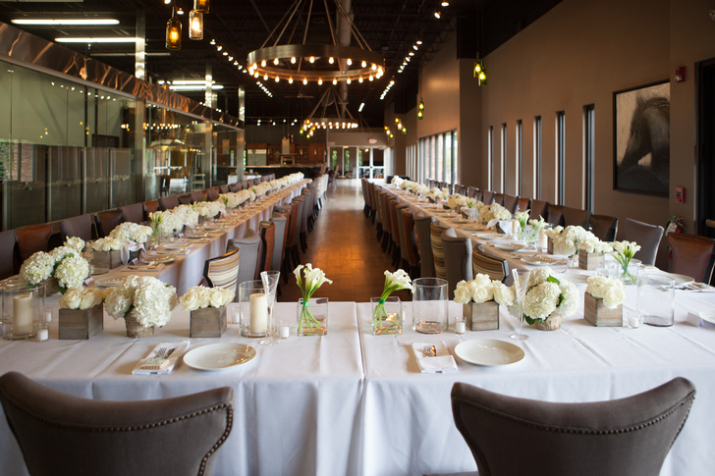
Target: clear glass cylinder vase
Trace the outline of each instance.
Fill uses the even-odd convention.
[[[449,302],[448,293],[448,281],[438,278],[418,278],[413,281],[414,291],[412,298],[413,330],[426,334],[439,334],[448,330],[449,324],[449,317],[448,306]]]
[[[300,298],[297,307],[297,318],[298,320],[297,335],[302,336],[322,336],[327,335],[328,329],[328,298],[311,298],[306,303]]]
[[[402,314],[402,303],[398,296],[389,296],[383,301],[378,297],[371,297],[372,311],[372,325],[373,335],[389,335],[402,334],[403,325]]]
[[[41,283],[30,289],[25,283],[6,284],[2,289],[2,337],[7,340],[19,340],[33,338],[36,333],[36,327],[44,320],[45,300],[45,285]]]
[[[253,280],[244,282],[239,285],[238,296],[238,305],[240,317],[241,334],[246,337],[253,338],[260,338],[268,336],[268,307],[267,298],[262,280]]]

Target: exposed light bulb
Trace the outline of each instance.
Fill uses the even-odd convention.
[[[319,78],[318,83],[318,85],[322,85],[322,80],[323,79]]]
[[[264,76],[264,81],[267,81],[268,80],[268,76],[266,73]]]
[[[333,85],[337,85],[337,80],[335,77],[333,80]]]
[[[307,85],[308,81],[307,82],[307,78],[304,78],[303,83],[305,85]]]
[[[279,76],[276,76],[275,78],[275,82],[278,83],[280,80]]]
[[[351,84],[351,80],[349,77],[346,81],[349,86]]]
[[[296,58],[294,57],[291,58],[291,63],[294,64],[296,63]]]
[[[374,62],[371,67],[371,68],[373,71],[377,70],[377,66]]]
[[[441,17],[441,13],[438,11],[437,10],[434,14],[435,18],[440,19]]]
[[[267,61],[263,60],[261,62],[261,67],[265,67],[266,66],[266,62]]]
[[[348,66],[352,65],[352,61],[349,57],[347,60],[347,64]]]
[[[361,63],[361,67],[364,68],[367,66],[366,60],[365,62],[364,59]]]
[[[361,76],[359,79],[359,83],[363,83],[363,79]]]
[[[332,57],[329,58],[329,63],[332,64],[334,63],[334,58]]]
[[[293,84],[293,78],[291,77],[289,77],[289,84]]]
[[[273,65],[278,65],[279,63],[279,59],[277,58],[275,58],[273,62],[275,64]]]
[[[315,59],[312,55],[309,59],[309,61],[311,64],[315,62]]]

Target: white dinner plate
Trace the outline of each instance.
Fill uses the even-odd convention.
[[[124,281],[125,277],[110,277],[106,278],[95,280],[96,286],[101,287],[107,288],[118,287],[122,285]]]
[[[451,222],[455,224],[466,224],[470,222],[466,219],[452,219]]]
[[[518,346],[506,341],[491,339],[475,339],[459,343],[455,348],[455,353],[460,359],[473,364],[484,366],[496,366],[512,364],[521,361],[525,356],[524,350]]]
[[[587,274],[567,273],[562,273],[560,274],[556,274],[554,277],[560,281],[568,281],[574,284],[588,284],[588,278],[591,277]]]
[[[185,236],[186,239],[195,240],[202,240],[208,238],[210,235],[206,233],[202,233],[204,234],[199,234],[195,235]]]
[[[518,251],[525,248],[527,246],[526,245],[518,243],[498,243],[493,246],[496,248],[505,251]]]
[[[688,284],[692,283],[695,281],[692,277],[684,275],[667,273],[665,272],[659,272],[669,278],[673,279],[675,282],[675,286],[678,287]]]
[[[505,235],[493,232],[486,232],[482,233],[476,233],[473,235],[480,239],[491,241],[504,239],[507,236]]]
[[[165,250],[174,251],[182,251],[190,249],[193,245],[186,243],[170,243],[172,244],[167,244],[163,246]]]
[[[476,232],[485,230],[486,228],[486,226],[484,225],[475,224],[468,226],[464,227],[465,230],[468,231]]]
[[[550,266],[559,264],[563,263],[561,261],[545,256],[526,256],[521,258],[522,261],[528,264],[535,266]]]
[[[183,358],[184,361],[188,366],[198,370],[220,370],[235,367],[251,361],[256,355],[256,350],[252,347],[244,344],[234,343],[217,343],[202,346],[194,349],[186,353]]]

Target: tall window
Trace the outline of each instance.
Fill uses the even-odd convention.
[[[488,180],[487,189],[489,190],[493,190],[494,178],[493,174],[494,164],[494,135],[493,126],[490,126],[488,130],[488,157],[487,164],[488,168],[487,175]]]
[[[437,142],[437,155],[436,153],[437,162],[436,177],[438,181],[445,181],[444,172],[444,139],[442,134],[437,136],[436,144]]]
[[[556,183],[556,203],[563,206],[565,202],[565,111],[558,111],[556,117]]]
[[[533,144],[533,197],[540,200],[541,198],[541,188],[542,166],[541,154],[542,126],[541,116],[536,116],[534,119]]]
[[[422,181],[430,179],[451,184],[458,180],[458,172],[457,135],[456,130],[419,139],[418,153],[421,158],[418,162],[418,168],[417,173]]]
[[[517,120],[516,127],[516,143],[515,147],[516,159],[515,175],[516,193],[517,196],[521,196],[523,192],[522,188],[523,170],[522,150],[523,146],[522,139],[522,120]]]
[[[584,140],[583,163],[583,179],[584,181],[582,189],[584,192],[584,209],[594,212],[594,174],[594,162],[595,150],[594,146],[595,130],[595,106],[592,104],[584,107]]]
[[[449,184],[453,183],[452,165],[453,161],[452,152],[452,132],[444,134],[444,171],[445,181]]]
[[[506,193],[507,175],[507,124],[503,123],[501,129],[501,173],[500,177],[501,187],[501,193]]]

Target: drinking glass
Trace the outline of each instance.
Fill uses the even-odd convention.
[[[517,324],[515,328],[515,333],[509,336],[515,340],[524,340],[529,339],[527,335],[523,334],[524,308],[524,302],[530,278],[530,270],[518,269],[513,269],[512,273],[514,284],[514,288],[516,296],[516,306],[518,315],[513,317],[517,319]]]
[[[274,328],[275,330],[273,313],[275,302],[275,298],[280,276],[280,272],[276,271],[264,271],[260,273],[263,282],[266,295],[268,314],[268,318],[267,322],[268,326],[268,338],[260,341],[260,344],[269,346],[276,345],[280,342],[274,338]]]
[[[666,275],[653,273],[644,273],[639,277],[638,284],[638,306],[639,318],[646,324],[659,327],[671,327],[674,323],[674,311],[675,281]]]
[[[439,334],[446,331],[449,327],[448,298],[448,281],[438,278],[418,278],[413,281],[415,291],[412,298],[413,320],[413,330],[426,334]]]

